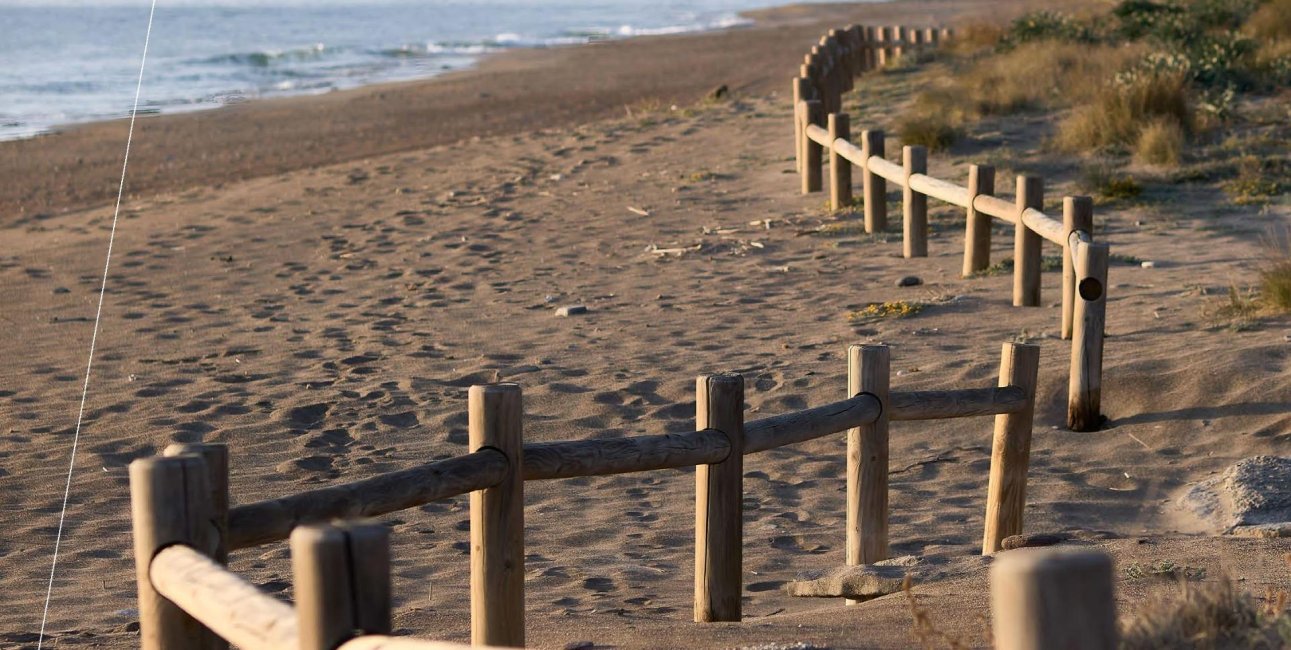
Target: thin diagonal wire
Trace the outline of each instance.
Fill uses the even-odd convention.
[[[90,379],[101,319],[112,253],[123,195],[130,151],[140,98],[144,72],[155,12],[156,0],[151,1],[134,102],[131,113],[120,181],[111,226],[101,285],[76,424],[52,560],[37,646],[37,650],[42,650],[60,549],[63,536],[65,519],[87,398]]]

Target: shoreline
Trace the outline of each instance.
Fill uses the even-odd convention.
[[[475,66],[424,79],[379,84],[321,94],[262,99],[208,110],[139,116],[126,200],[194,187],[208,186],[451,143],[477,136],[492,136],[575,125],[622,114],[642,105],[689,105],[722,84],[736,95],[764,95],[781,91],[823,25],[853,22],[950,24],[978,17],[999,17],[1041,4],[1032,0],[1011,0],[1003,4],[982,0],[898,0],[893,2],[792,5],[741,12],[754,23],[734,29],[637,37],[565,47],[508,50],[482,57]],[[54,215],[106,204],[115,198],[127,123],[124,119],[76,124],[47,136],[0,142],[0,171],[9,181],[0,192],[0,226],[28,226]]]

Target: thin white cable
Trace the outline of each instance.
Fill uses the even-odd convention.
[[[37,650],[42,649],[63,533],[66,514],[87,397],[90,378],[102,313],[111,258],[123,195],[130,150],[140,98],[144,71],[157,0],[152,0],[148,20],[133,107],[131,113],[121,175],[110,232],[96,313],[85,374],[62,504],[38,640]]]

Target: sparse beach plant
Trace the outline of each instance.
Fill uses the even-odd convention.
[[[910,145],[923,145],[930,151],[943,151],[950,148],[962,135],[960,130],[949,114],[932,111],[903,116],[898,122],[897,133],[903,144]]]
[[[1179,123],[1168,119],[1156,119],[1147,124],[1139,134],[1134,153],[1135,159],[1142,164],[1170,167],[1178,165],[1182,159],[1186,136]]]
[[[1270,310],[1280,312],[1291,312],[1291,233],[1285,230],[1272,234],[1266,241],[1268,256],[1260,271],[1261,298]]]
[[[903,318],[913,316],[921,312],[924,307],[923,303],[902,300],[894,301],[870,303],[864,307],[847,313],[848,322],[861,323],[890,318]]]
[[[1253,596],[1238,589],[1231,579],[1225,579],[1196,585],[1181,580],[1179,595],[1173,599],[1149,601],[1123,623],[1121,649],[1126,650],[1201,649],[1232,650],[1251,648],[1286,648],[1291,642],[1291,616],[1286,609],[1285,597],[1272,597],[1262,609]]]
[[[1143,186],[1132,176],[1119,170],[1115,165],[1108,161],[1097,161],[1082,168],[1080,180],[1078,184],[1083,191],[1091,193],[1104,200],[1125,200],[1135,198],[1142,194]]]

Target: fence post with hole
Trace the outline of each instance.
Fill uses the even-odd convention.
[[[1071,338],[1076,296],[1075,251],[1070,244],[1072,233],[1078,231],[1093,235],[1093,203],[1091,198],[1086,196],[1067,196],[1063,202],[1063,286],[1062,316],[1060,337],[1065,340]]]
[[[1095,431],[1101,427],[1101,388],[1109,251],[1108,245],[1082,242],[1076,248],[1075,272],[1076,282],[1068,404],[1068,428],[1074,431]]]

